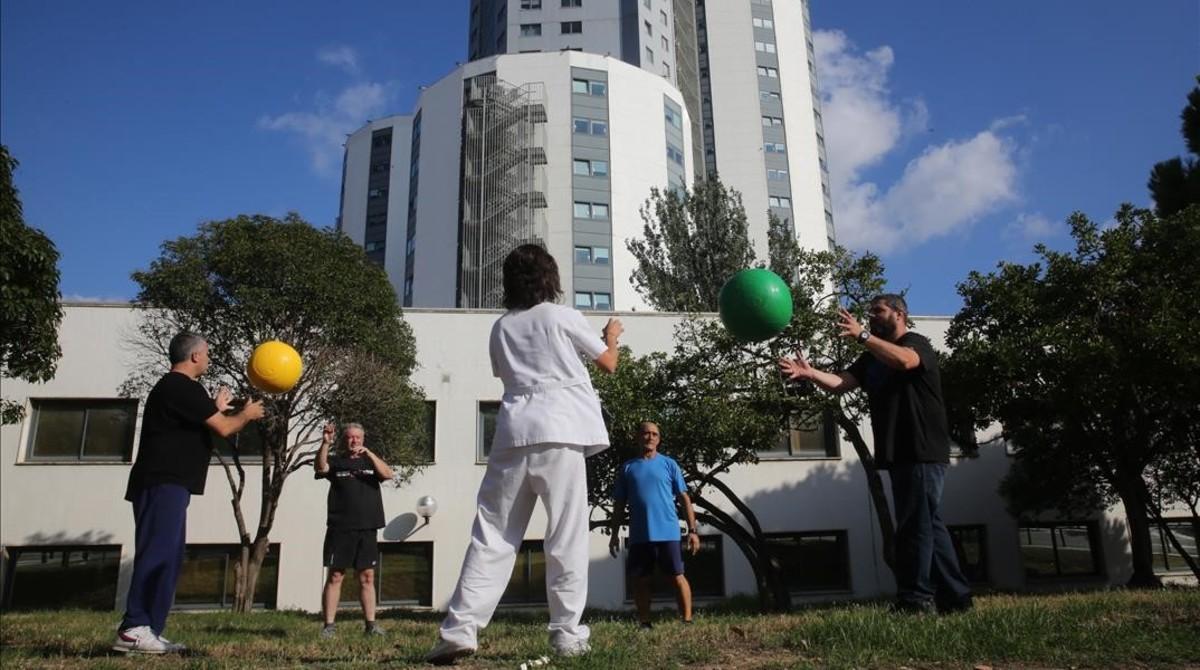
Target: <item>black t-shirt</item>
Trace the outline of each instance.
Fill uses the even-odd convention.
[[[329,470],[324,474],[316,473],[315,478],[327,478],[330,482],[327,504],[327,527],[342,529],[377,529],[385,526],[383,506],[378,476],[370,460],[363,457],[330,456],[328,460]]]
[[[879,467],[888,468],[891,464],[920,462],[945,463],[949,461],[949,434],[936,352],[926,337],[910,331],[899,338],[894,344],[913,349],[920,357],[920,364],[913,370],[897,370],[887,367],[869,352],[863,353],[847,370],[866,392],[870,408],[876,460]]]
[[[159,484],[178,484],[187,488],[191,494],[201,495],[204,491],[211,454],[211,432],[204,422],[218,412],[216,404],[200,383],[184,374],[172,371],[161,378],[149,393],[144,408],[137,458],[131,470],[125,498],[131,502],[140,490]]]

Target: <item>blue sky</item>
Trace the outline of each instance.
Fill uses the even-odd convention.
[[[0,7],[0,139],[22,163],[16,174],[27,222],[46,231],[61,251],[62,291],[67,298],[128,299],[137,291],[129,273],[149,266],[163,241],[192,233],[200,221],[253,212],[279,215],[293,209],[316,225],[332,225],[338,204],[341,138],[370,118],[410,111],[419,87],[448,73],[465,54],[467,0],[236,2],[6,0]],[[1068,244],[1062,220],[1074,209],[1106,221],[1121,201],[1149,204],[1144,183],[1152,163],[1184,152],[1177,116],[1200,68],[1200,4],[1193,0],[998,2],[812,0],[839,238],[884,257],[892,289],[908,289],[914,313],[953,314],[960,305],[954,287],[971,269],[990,270],[999,260],[1029,261],[1033,243]]]

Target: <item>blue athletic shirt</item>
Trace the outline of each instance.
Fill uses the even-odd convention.
[[[614,499],[627,501],[629,508],[630,543],[637,543],[681,540],[675,501],[677,494],[686,492],[686,486],[680,466],[671,458],[660,453],[649,459],[638,457],[625,462],[619,469],[612,493]]]

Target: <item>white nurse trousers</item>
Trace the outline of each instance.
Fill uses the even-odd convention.
[[[477,499],[477,513],[457,586],[440,629],[441,638],[461,647],[476,649],[479,631],[488,625],[511,577],[517,551],[521,544],[536,501],[540,498],[548,516],[544,542],[550,643],[557,650],[570,649],[588,640],[589,627],[579,624],[587,599],[589,518],[584,446],[547,443],[492,451]]]

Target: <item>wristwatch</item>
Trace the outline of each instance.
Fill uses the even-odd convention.
[[[857,340],[862,344],[864,344],[870,339],[871,335],[870,331],[864,328],[857,337]]]

